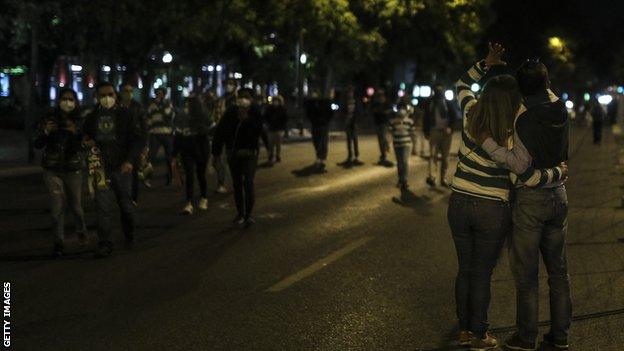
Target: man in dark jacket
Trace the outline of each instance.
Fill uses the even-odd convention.
[[[106,82],[100,84],[97,89],[98,105],[86,118],[83,127],[84,143],[89,147],[96,146],[100,151],[100,156],[103,162],[107,185],[106,189],[98,188],[95,193],[98,218],[98,233],[99,241],[96,251],[96,256],[101,257],[109,256],[112,252],[113,245],[111,240],[112,212],[115,201],[121,210],[121,223],[127,246],[132,246],[134,242],[135,216],[135,207],[132,202],[131,194],[132,170],[137,158],[143,147],[141,131],[138,127],[138,123],[132,119],[128,110],[117,105],[115,89],[112,84]]]
[[[313,143],[316,155],[316,160],[315,164],[318,169],[324,169],[328,153],[329,133],[329,122],[333,116],[333,112],[331,108],[331,101],[328,99],[320,97],[319,92],[314,92],[310,98],[305,103],[306,116],[311,121],[311,130]]]
[[[388,124],[393,112],[392,110],[392,106],[386,95],[385,89],[378,89],[373,98],[371,108],[376,132],[378,139],[380,154],[379,164],[390,166],[393,164],[387,162],[387,153],[390,151],[388,137]]]
[[[528,61],[521,66],[516,75],[524,100],[525,111],[516,118],[513,149],[500,146],[490,138],[485,141],[481,147],[497,161],[509,165],[512,172],[518,175],[516,198],[513,207],[513,231],[510,248],[510,261],[516,285],[517,305],[516,325],[518,330],[506,343],[510,350],[534,350],[538,331],[538,287],[539,257],[541,253],[547,271],[550,290],[550,332],[544,335],[544,343],[552,345],[556,350],[567,350],[568,334],[571,323],[571,302],[566,250],[568,203],[564,180],[539,188],[528,188],[521,183],[529,177],[528,169],[537,168],[546,169],[555,167],[568,160],[568,145],[569,121],[566,106],[551,92],[547,68],[540,62]]]
[[[436,179],[434,170],[440,169],[440,184],[447,187],[446,174],[448,168],[450,148],[452,141],[452,133],[457,124],[458,114],[456,109],[451,102],[445,99],[444,91],[442,85],[435,85],[433,97],[429,100],[425,108],[425,112],[423,124],[423,132],[425,136],[429,141],[430,148],[429,167],[429,175],[427,179],[427,185],[436,186]],[[441,155],[441,163],[437,158],[439,152]]]
[[[359,151],[357,127],[361,112],[361,105],[355,96],[354,87],[348,87],[346,94],[341,107],[342,113],[344,117],[346,140],[347,138],[347,147],[348,155],[347,160],[343,163],[345,166],[360,165],[363,163],[359,159]]]
[[[133,99],[134,89],[133,84],[127,81],[120,86],[120,94],[119,105],[128,110],[130,117],[137,125],[135,128],[141,131],[141,143],[144,145],[141,153],[133,165],[132,178],[132,199],[136,205],[138,201],[139,183],[139,172],[147,156],[147,131],[145,117],[145,112],[141,103]]]
[[[244,90],[239,93],[236,104],[228,108],[215,129],[212,151],[213,157],[219,157],[222,153],[225,146],[234,188],[234,194],[237,212],[234,222],[247,228],[255,223],[251,216],[255,200],[254,181],[258,158],[258,140],[262,131],[262,117],[259,110],[252,103],[252,96],[249,91]]]

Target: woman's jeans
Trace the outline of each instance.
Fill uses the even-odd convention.
[[[64,239],[64,211],[66,200],[75,218],[75,231],[78,233],[85,233],[86,227],[84,212],[81,203],[82,179],[82,171],[70,172],[57,172],[46,170],[43,175],[45,183],[50,194],[51,206],[51,214],[53,218],[55,227],[55,243],[62,243]]]
[[[255,152],[250,150],[250,153],[246,154],[232,154],[228,152],[229,165],[233,183],[235,202],[238,214],[246,219],[250,218],[255,201],[254,180],[257,164],[258,156]]]
[[[410,144],[400,146],[394,146],[395,156],[396,158],[399,183],[406,185],[409,171],[409,159],[412,149],[412,145]]]
[[[460,330],[467,330],[473,332],[477,337],[482,337],[488,329],[488,312],[490,301],[490,295],[491,275],[500,255],[504,243],[511,230],[511,208],[508,202],[484,199],[459,193],[454,191],[450,199],[448,214],[448,218],[457,252],[459,268],[456,279],[455,290],[457,313]]]

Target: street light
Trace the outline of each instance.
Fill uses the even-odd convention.
[[[445,91],[445,96],[446,100],[451,101],[454,99],[454,93],[451,89]]]
[[[475,93],[479,91],[480,89],[480,85],[477,83],[473,83],[471,86],[471,91]]]
[[[173,58],[172,54],[168,52],[165,52],[162,57],[162,62],[167,64],[172,62]]]
[[[555,36],[548,39],[548,44],[550,49],[554,51],[560,52],[563,51],[565,44],[563,40],[560,38]]]
[[[300,56],[300,62],[303,66],[304,65],[307,63],[307,55],[304,53],[303,52]]]

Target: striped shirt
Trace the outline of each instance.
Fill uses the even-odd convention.
[[[147,112],[146,124],[149,134],[158,134],[173,135],[173,121],[175,114],[172,106],[169,101],[164,101],[158,104],[156,101],[152,101],[148,107]]]
[[[408,116],[402,117],[397,115],[397,117],[393,118],[389,121],[389,128],[392,134],[394,147],[401,147],[410,146],[412,143],[412,137],[414,133],[415,129],[414,121]]]
[[[458,154],[459,162],[451,187],[453,191],[483,198],[502,201],[508,201],[512,183],[510,178],[511,174],[509,170],[496,163],[485,150],[475,143],[474,139],[467,131],[467,116],[470,109],[478,101],[471,89],[471,84],[479,82],[486,72],[475,63],[456,83],[457,96],[461,109],[464,129]],[[531,176],[526,178],[525,185],[532,187],[541,185],[561,178],[561,172],[559,168],[545,170],[530,170]],[[508,148],[513,147],[513,140],[511,137],[508,141]]]

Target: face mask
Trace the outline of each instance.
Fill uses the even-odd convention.
[[[113,97],[107,96],[100,99],[100,104],[103,108],[108,109],[112,108],[115,104],[115,100]]]
[[[75,106],[75,102],[73,101],[64,100],[60,102],[60,109],[65,112],[68,113],[74,110]]]
[[[407,116],[408,115],[408,111],[404,109],[400,109],[398,112],[398,115],[403,118]]]
[[[251,100],[244,98],[243,99],[239,99],[238,102],[239,106],[246,108],[250,106],[251,104]]]

